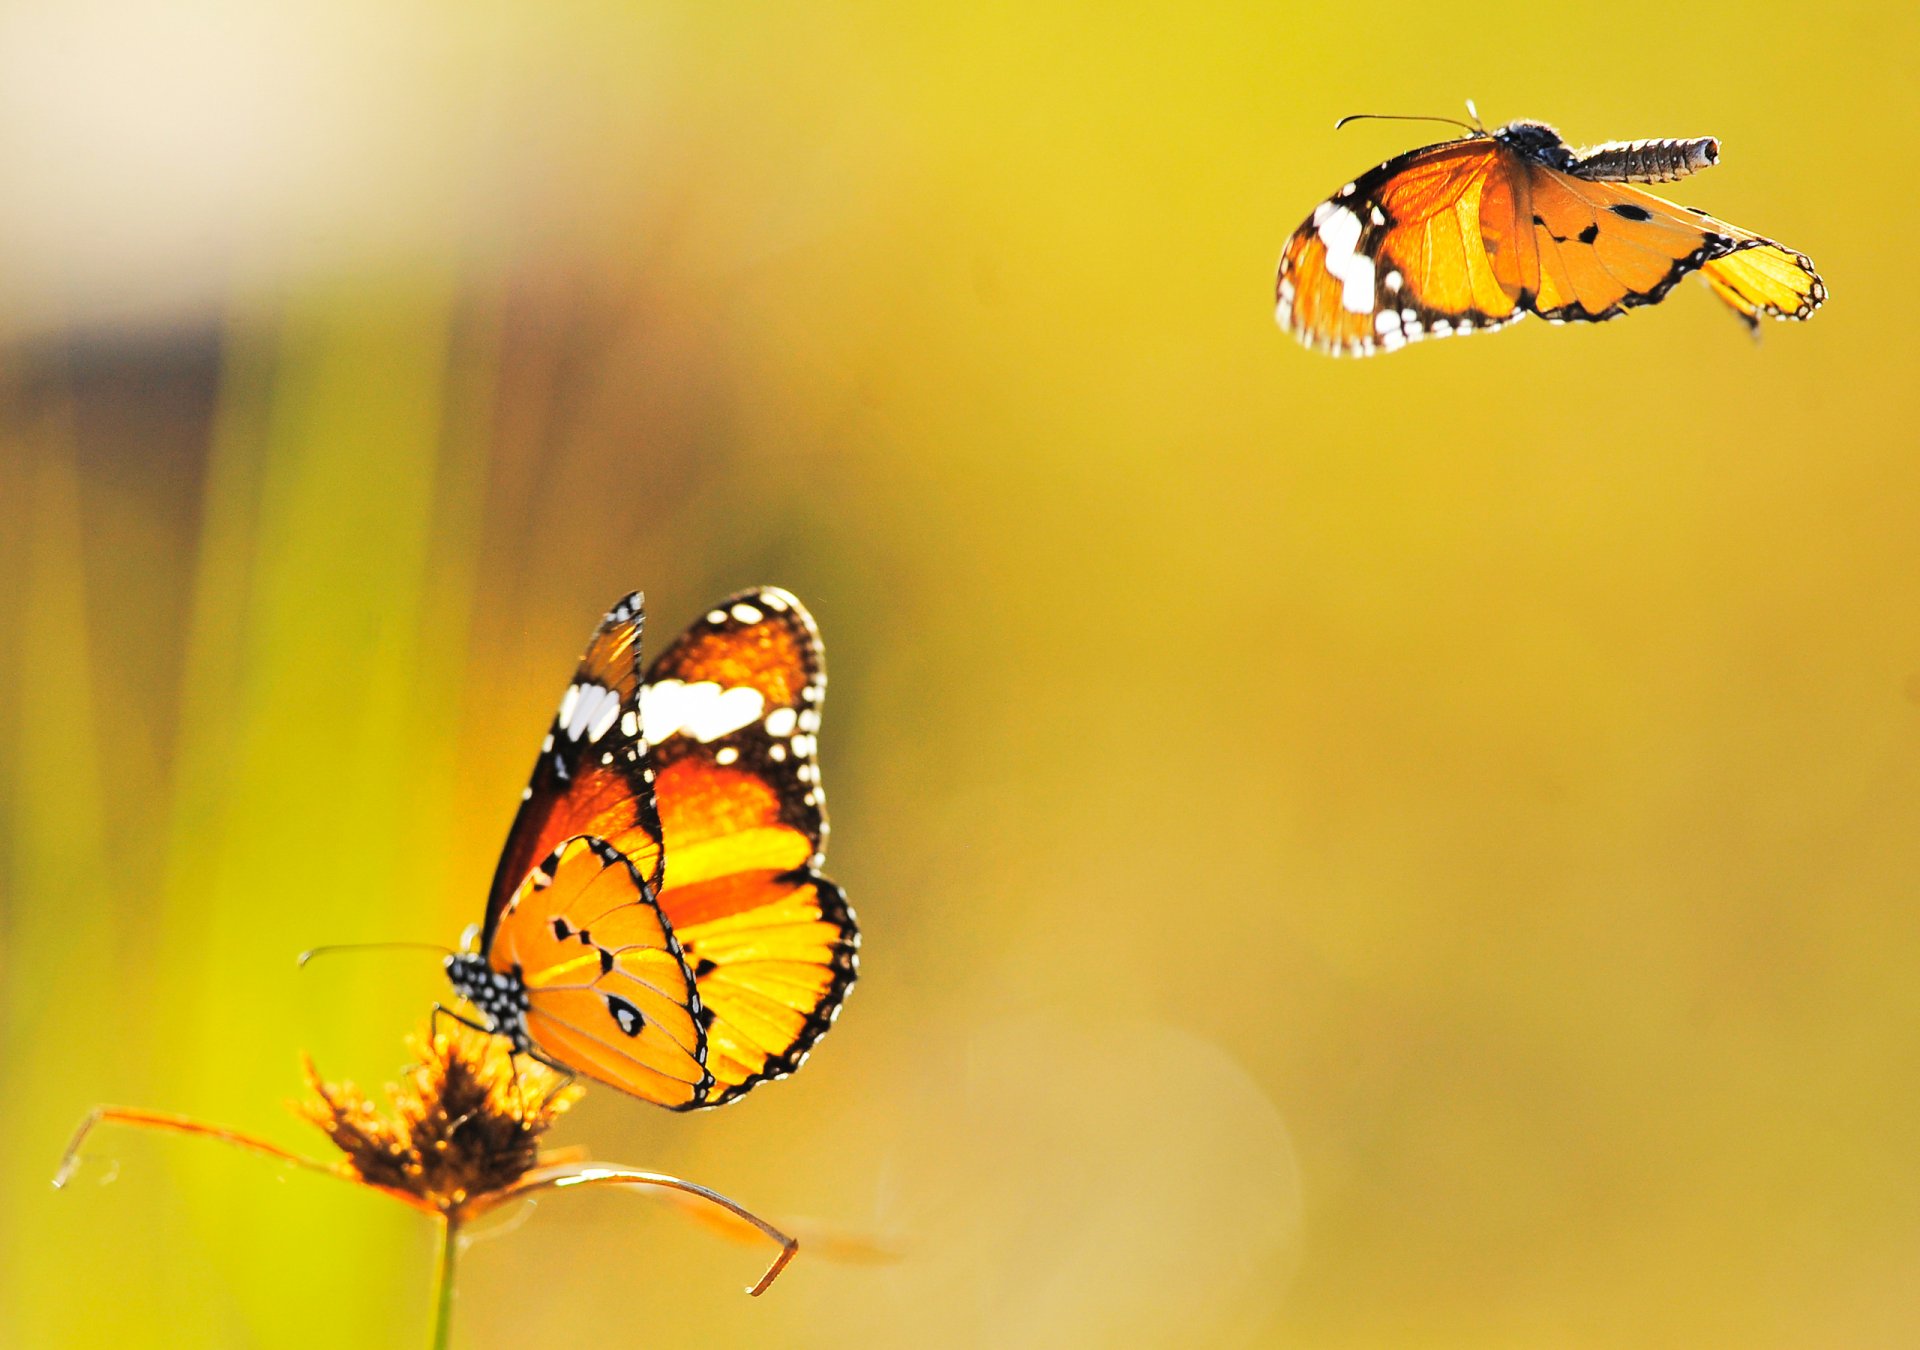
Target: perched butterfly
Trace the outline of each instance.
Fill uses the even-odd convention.
[[[825,682],[822,646],[811,618],[794,596],[763,587],[733,596],[710,611],[640,673],[641,597],[630,595],[605,615],[560,703],[501,855],[475,950],[449,957],[445,966],[456,991],[520,1051],[679,1111],[718,1105],[796,1069],[832,1022],[855,978],[858,931],[842,890],[819,872],[828,823],[815,753]]]
[[[1465,137],[1408,152],[1351,181],[1316,209],[1287,242],[1278,271],[1276,316],[1281,327],[1310,347],[1338,355],[1392,351],[1414,340],[1497,328],[1532,313],[1554,322],[1607,320],[1635,306],[1658,303],[1685,274],[1699,270],[1711,289],[1753,328],[1761,315],[1805,320],[1827,296],[1824,284],[1806,255],[1694,209],[1680,207],[1631,184],[1674,180],[1718,162],[1719,146],[1713,138],[1619,142],[1575,150],[1545,123],[1517,120],[1493,132],[1463,122]]]

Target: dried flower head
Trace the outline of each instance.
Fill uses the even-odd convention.
[[[82,1144],[98,1124],[115,1123],[215,1138],[248,1151],[378,1190],[442,1221],[439,1326],[443,1335],[451,1302],[453,1264],[463,1227],[501,1204],[551,1189],[606,1185],[663,1189],[711,1205],[729,1217],[722,1231],[762,1235],[780,1246],[779,1255],[748,1293],[762,1294],[797,1251],[797,1241],[719,1193],[669,1175],[614,1165],[574,1161],[575,1152],[542,1152],[539,1139],[582,1092],[541,1064],[506,1052],[505,1042],[458,1025],[443,1033],[409,1039],[417,1061],[401,1083],[389,1088],[390,1108],[384,1112],[350,1085],[329,1083],[307,1061],[306,1072],[312,1096],[294,1110],[323,1130],[343,1155],[331,1165],[304,1157],[257,1138],[180,1116],[129,1108],[96,1107],[76,1131],[53,1183],[62,1187],[78,1168]]]
[[[539,1139],[583,1092],[537,1061],[508,1053],[505,1042],[451,1022],[446,1030],[409,1042],[418,1061],[402,1082],[389,1088],[392,1109],[384,1114],[350,1084],[327,1083],[307,1059],[305,1069],[312,1096],[295,1109],[325,1133],[344,1156],[341,1164],[359,1181],[443,1214],[460,1214],[472,1201],[506,1190],[540,1164]]]

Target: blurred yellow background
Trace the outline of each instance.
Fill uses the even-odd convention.
[[[562,1196],[467,1255],[455,1336],[462,1346],[1908,1346],[1920,1341],[1920,1203],[1914,1115],[1920,1005],[1920,488],[1909,232],[1918,22],[1904,5],[1317,6],[430,4],[135,5],[101,0],[0,17],[0,1015],[0,1342],[24,1346],[415,1346],[427,1336],[430,1227],[395,1204],[193,1140],[103,1133],[72,1190],[47,1187],[68,1130],[97,1101],[183,1111],[317,1153],[323,1141],[285,1112],[306,1050],[332,1075],[379,1084],[444,983],[431,956],[394,951],[293,970],[311,943],[456,938],[479,906],[538,738],[593,621],[627,587],[647,590],[654,646],[736,586],[785,585],[815,611],[833,672],[821,753],[836,826],[828,862],[864,921],[862,985],[805,1072],[721,1112],[682,1118],[596,1090],[556,1137],[900,1250],[885,1266],[801,1258],[763,1300],[741,1295],[762,1260],[636,1195]],[[1355,364],[1305,353],[1272,324],[1272,268],[1285,235],[1343,180],[1444,127],[1331,123],[1348,111],[1458,113],[1469,94],[1488,118],[1545,117],[1575,139],[1716,134],[1724,163],[1675,195],[1811,253],[1835,297],[1807,326],[1769,324],[1758,347],[1698,285],[1606,326],[1518,329]]]

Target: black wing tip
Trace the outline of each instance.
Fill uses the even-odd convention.
[[[808,701],[817,706],[823,700],[826,675],[824,644],[817,624],[808,608],[797,596],[783,588],[762,584],[735,592],[709,607],[705,614],[706,621],[722,628],[746,627],[772,619],[784,622],[804,636],[802,645],[809,654],[809,683],[817,690]],[[743,617],[738,607],[747,607],[753,612],[751,616]]]
[[[601,628],[609,628],[625,623],[642,621],[644,614],[644,593],[638,589],[629,592],[607,610],[602,620]]]
[[[769,585],[757,585],[734,592],[709,608],[709,614],[723,614],[730,620],[744,624],[761,621],[769,614],[786,617],[817,638],[817,627],[807,607],[792,593],[780,587]],[[735,606],[748,606],[761,612],[761,620],[744,620],[734,613]]]

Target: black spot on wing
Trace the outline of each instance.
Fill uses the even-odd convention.
[[[1611,205],[1608,209],[1621,218],[1637,222],[1643,222],[1651,219],[1651,212],[1645,208],[1633,203],[1618,203]]]
[[[1582,244],[1592,244],[1597,238],[1600,231],[1596,221],[1583,228],[1578,237]]]
[[[638,1036],[644,1027],[644,1019],[638,1009],[628,1001],[612,995],[607,995],[606,1000],[609,1012],[622,1032],[629,1037]]]

